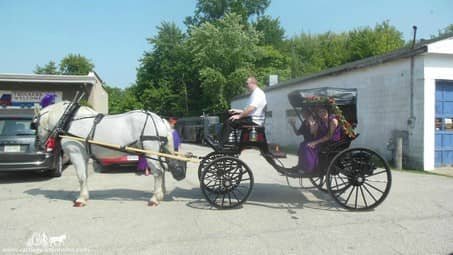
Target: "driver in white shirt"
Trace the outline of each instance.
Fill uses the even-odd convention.
[[[229,135],[234,128],[238,128],[243,125],[256,125],[261,126],[264,121],[264,109],[267,103],[265,94],[262,89],[258,87],[257,79],[251,75],[247,80],[247,88],[251,93],[248,102],[247,106],[243,110],[231,109],[229,111],[230,116],[228,120],[225,124],[222,135],[222,143],[227,143]]]

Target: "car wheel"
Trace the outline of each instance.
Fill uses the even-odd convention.
[[[55,168],[50,170],[49,173],[50,176],[53,177],[60,177],[62,175],[63,167],[63,155],[62,153],[58,153],[55,160],[56,160]]]

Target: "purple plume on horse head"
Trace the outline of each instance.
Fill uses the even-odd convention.
[[[56,95],[52,93],[48,93],[41,99],[40,104],[42,108],[43,108],[47,106],[55,103],[55,101]]]

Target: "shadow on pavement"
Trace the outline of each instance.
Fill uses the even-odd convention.
[[[127,189],[109,189],[105,190],[90,190],[90,200],[95,200],[118,201],[147,201],[153,195],[149,192],[139,190]],[[25,191],[25,193],[30,195],[37,196],[43,196],[50,199],[65,200],[72,201],[78,197],[79,191],[50,190],[44,189],[36,188]]]
[[[28,171],[19,171],[17,172],[1,172],[0,175],[0,184],[13,183],[18,183],[37,182],[46,181],[52,179],[52,177],[49,177],[46,172]]]
[[[323,210],[329,210],[340,211],[342,210],[328,194],[320,191],[315,188],[303,191],[289,188],[285,185],[277,184],[273,184],[255,183],[251,194],[247,201],[242,206],[252,205],[275,209],[283,209],[287,210],[292,209],[298,209],[307,208]],[[178,201],[184,201],[188,200],[187,206],[197,209],[215,209],[205,199],[200,188],[184,189],[176,188],[167,195],[167,199]],[[305,195],[308,195],[311,194],[310,199]],[[239,205],[238,209],[242,207]]]
[[[277,184],[268,184],[256,183],[250,196],[243,206],[260,206],[273,209],[281,209],[288,210],[291,214],[291,209],[297,209],[308,208],[320,210],[330,210],[341,211],[340,207],[333,201],[329,194],[320,191],[316,189],[308,190],[303,191],[289,188],[285,185]],[[90,200],[123,201],[147,201],[152,196],[152,192],[130,189],[108,189],[104,190],[90,190]],[[205,199],[200,188],[184,189],[177,187],[165,195],[165,201],[169,202],[174,201],[187,201],[186,205],[191,208],[208,210],[215,209]],[[66,200],[71,201],[78,197],[78,191],[51,190],[47,189],[36,188],[25,191],[26,194],[37,196],[43,196],[50,199]]]

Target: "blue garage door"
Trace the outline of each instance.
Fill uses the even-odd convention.
[[[435,136],[435,163],[436,167],[445,166],[449,166],[453,165],[453,81],[436,81],[436,112],[435,125],[436,129]]]

